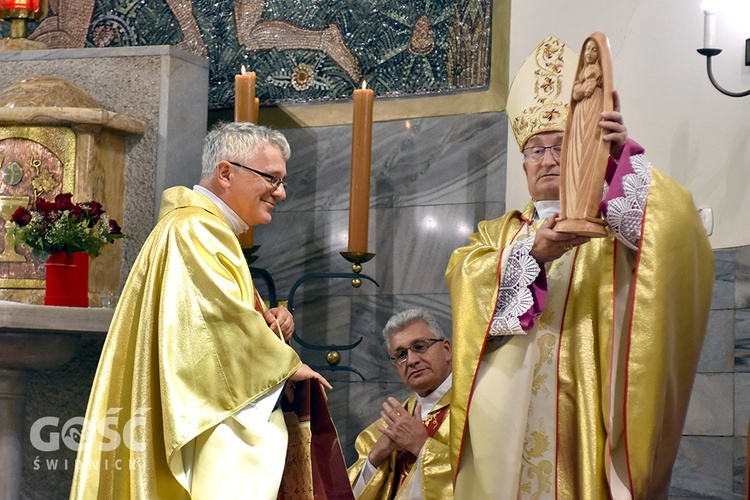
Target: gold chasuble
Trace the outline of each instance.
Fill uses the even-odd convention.
[[[549,498],[595,500],[610,498],[667,498],[673,463],[676,457],[709,312],[713,279],[713,253],[690,193],[649,165],[642,167],[650,184],[625,183],[645,204],[639,215],[628,220],[641,229],[635,244],[629,245],[612,236],[594,239],[543,266],[547,291],[544,306],[531,327],[522,328],[498,315],[499,304],[505,301],[516,317],[531,309],[538,298],[514,292],[527,288],[528,283],[514,284],[527,257],[535,231],[546,220],[534,221],[534,205],[479,224],[468,245],[453,252],[446,274],[452,301],[453,323],[453,391],[451,407],[451,457],[455,472],[456,499],[484,499]],[[620,229],[624,234],[632,229],[623,216]],[[526,252],[511,255],[528,241]],[[621,210],[610,203],[610,212]],[[515,304],[508,297],[521,297]]]
[[[445,500],[453,497],[452,487],[453,475],[450,464],[449,449],[449,435],[451,403],[451,391],[449,390],[435,405],[429,413],[425,424],[430,435],[422,448],[417,461],[411,464],[404,482],[396,491],[398,480],[397,453],[392,453],[378,468],[365,487],[357,497],[357,500],[385,500],[409,498],[415,471],[418,464],[421,477],[423,500]],[[354,484],[359,476],[375,443],[382,436],[376,424],[386,425],[381,418],[360,433],[354,444],[360,458],[348,469],[350,482]],[[414,414],[416,403],[416,397],[413,393],[402,405],[409,413]],[[438,420],[434,422],[436,429],[432,429],[431,420]]]
[[[236,482],[253,498],[261,485],[251,483],[251,473],[271,467],[247,451],[268,438],[246,425],[242,412],[283,383],[301,364],[297,354],[269,329],[264,318],[254,309],[255,294],[249,270],[237,239],[224,215],[208,198],[187,188],[177,187],[164,191],[158,223],[141,250],[126,283],[106,339],[89,400],[70,497],[77,499],[157,499],[212,498],[210,486],[215,485],[214,493],[226,488],[225,481]],[[259,422],[260,429],[284,429],[276,436],[282,468],[287,436],[280,410],[273,411],[270,421]],[[267,487],[275,499],[278,484]],[[203,496],[190,489],[210,490]],[[231,443],[232,449],[222,449],[222,443]],[[281,471],[273,471],[280,480]]]

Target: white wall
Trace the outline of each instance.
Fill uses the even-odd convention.
[[[604,32],[609,38],[613,59],[614,85],[621,97],[623,115],[631,137],[645,147],[647,156],[654,165],[691,190],[699,208],[712,207],[716,224],[711,240],[714,249],[750,245],[750,97],[732,98],[719,93],[707,79],[705,58],[695,51],[703,45],[703,14],[699,0],[662,0],[657,2],[633,0],[608,1],[604,0],[511,0],[510,80],[526,58],[546,35],[555,34],[578,52],[585,37],[596,31]],[[717,15],[716,45],[725,50],[712,61],[716,78],[723,87],[733,91],[743,91],[750,88],[750,67],[744,67],[745,38],[750,37],[750,3],[746,0],[720,0]],[[508,208],[522,208],[528,201],[527,189],[521,166],[522,157],[515,147],[509,147],[507,192]],[[515,139],[509,129],[508,144],[515,146]]]

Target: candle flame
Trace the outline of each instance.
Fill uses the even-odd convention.
[[[246,74],[246,69],[244,65],[245,64],[241,65],[241,74]]]
[[[363,80],[362,87],[360,88],[365,89],[367,88],[367,84],[366,80]]]

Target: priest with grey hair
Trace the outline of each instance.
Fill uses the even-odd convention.
[[[110,326],[89,399],[71,492],[72,499],[111,498],[121,499],[252,498],[276,500],[285,466],[288,433],[279,403],[288,381],[315,380],[330,389],[329,382],[302,362],[286,341],[295,329],[292,315],[284,308],[267,309],[254,286],[237,236],[252,226],[269,223],[276,203],[286,197],[284,183],[290,148],[282,133],[248,123],[219,123],[205,138],[201,180],[192,188],[177,186],[164,191],[158,223],[146,240],[129,275]]]
[[[358,499],[407,499],[412,500],[452,498],[453,493],[448,441],[449,437],[452,355],[451,344],[433,315],[420,309],[410,309],[397,314],[388,321],[383,332],[389,359],[403,382],[414,393],[402,403],[390,396],[382,405],[381,418],[367,428],[357,437],[355,445],[359,458],[349,469],[350,482]]]

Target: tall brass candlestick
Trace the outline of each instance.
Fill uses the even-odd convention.
[[[366,88],[366,82],[364,82],[361,89],[355,89],[353,96],[353,120],[350,191],[349,231],[348,238],[348,253],[367,253],[369,212],[372,127],[372,118],[374,94],[371,89]]]

